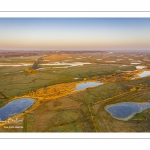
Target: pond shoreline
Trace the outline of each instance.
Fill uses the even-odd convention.
[[[28,113],[39,106],[42,103],[49,101],[54,100],[58,98],[73,94],[75,93],[82,92],[87,89],[80,90],[73,92],[72,91],[70,88],[67,87],[67,89],[69,89],[69,93],[67,90],[67,92],[62,94],[63,95],[58,95],[51,97],[43,99],[42,96],[30,95],[31,93],[32,95],[32,92],[28,94],[22,96],[16,97],[15,97],[11,99],[5,104],[4,105],[4,106],[8,104],[8,103],[13,101],[14,100],[22,98],[28,98],[35,99],[35,101],[32,106],[29,107],[29,108],[22,112],[13,116],[12,118],[11,116],[12,119],[17,117],[18,118],[22,116],[26,113]],[[61,85],[64,85],[69,84],[74,87],[71,88],[74,89],[76,88],[78,84],[86,82],[99,82],[96,80],[89,80],[85,81],[80,81],[68,83],[62,84],[58,84],[46,87],[48,88],[51,87],[49,88],[53,88],[56,87],[54,88],[58,87],[56,86],[61,87]],[[5,122],[0,122],[0,127],[5,125],[8,124],[7,120],[9,119],[6,119]],[[44,88],[41,88],[37,90],[38,92],[38,90],[42,90],[43,93],[45,91]],[[2,105],[1,109],[3,107]],[[93,88],[95,87],[90,87]],[[36,90],[35,92],[36,94]]]

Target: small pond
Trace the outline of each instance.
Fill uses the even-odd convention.
[[[142,63],[138,63],[134,62],[136,63],[129,63],[132,64],[140,64]]]
[[[1,108],[0,109],[0,120],[3,121],[6,119],[11,117],[24,111],[30,107],[35,101],[34,99],[28,98],[19,98],[21,99],[14,100],[10,102]]]
[[[78,84],[76,89],[74,91],[82,90],[87,88],[92,87],[98,86],[104,84],[101,82],[85,82]]]
[[[54,62],[56,63],[52,63],[40,64],[41,65],[50,65],[48,66],[55,65],[57,68],[57,65],[66,65],[72,67],[76,66],[80,66],[90,64],[92,63],[84,62],[76,62],[72,63],[62,62],[63,63],[59,62]]]
[[[147,68],[147,66],[136,66],[136,69],[140,69]]]
[[[104,61],[109,63],[114,62],[115,63],[117,61]]]
[[[137,75],[141,78],[144,77],[145,77],[150,75],[150,71],[144,71],[141,73]]]
[[[106,106],[105,109],[108,113],[110,113],[111,116],[119,120],[123,120],[126,121],[133,117],[136,113],[139,113],[149,108],[150,108],[150,102],[139,103],[131,102],[121,102],[123,103],[119,103],[111,105]]]
[[[39,70],[39,71],[44,69],[46,68],[38,68],[35,70]]]

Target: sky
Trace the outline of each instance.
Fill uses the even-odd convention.
[[[150,18],[0,18],[0,50],[150,50]]]

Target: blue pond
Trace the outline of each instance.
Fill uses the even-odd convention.
[[[143,103],[127,102],[121,102],[123,103],[118,103],[113,105],[109,105],[105,107],[106,111],[110,113],[112,117],[113,117],[120,120],[124,120],[124,121],[128,120],[133,117],[136,113],[139,113],[149,108],[150,108],[150,103],[148,102]]]
[[[14,100],[10,102],[1,108],[0,109],[0,120],[3,121],[8,118],[20,113],[24,111],[30,107],[34,102],[36,100],[29,98],[19,98],[21,99]]]
[[[138,77],[145,77],[150,75],[150,71],[144,71],[138,75],[140,76]]]
[[[78,84],[76,89],[73,91],[81,90],[85,89],[89,87],[93,87],[98,86],[104,84],[101,82],[83,82],[85,83]]]

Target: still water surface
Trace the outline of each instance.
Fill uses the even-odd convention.
[[[142,69],[147,68],[147,66],[136,66],[136,69]]]
[[[14,100],[10,102],[1,108],[0,109],[0,120],[3,121],[6,119],[11,117],[24,111],[30,107],[35,101],[34,99],[28,98],[19,98],[21,99]]]
[[[108,113],[110,113],[111,116],[119,120],[124,120],[124,121],[128,120],[133,117],[136,113],[139,113],[149,108],[150,108],[150,102],[139,103],[131,102],[121,102],[123,103],[119,103],[111,105],[106,106],[105,109]]]
[[[138,74],[139,77],[142,78],[140,77],[145,77],[150,75],[150,71],[143,71],[142,73]]]
[[[104,84],[101,82],[86,82],[78,84],[76,89],[74,91],[86,89],[86,88],[98,86]]]

